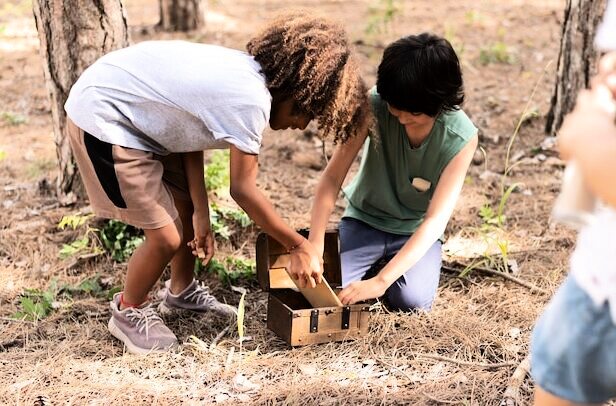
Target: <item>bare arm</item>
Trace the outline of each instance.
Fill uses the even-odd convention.
[[[454,209],[462,188],[467,171],[478,143],[478,138],[476,134],[467,144],[449,163],[444,170],[437,185],[423,222],[402,248],[382,270],[373,278],[368,280],[353,282],[340,293],[339,297],[344,304],[351,304],[356,302],[381,296],[395,281],[422,258],[431,246],[443,233]]]
[[[342,184],[354,159],[365,140],[367,135],[367,130],[361,134],[351,139],[345,144],[338,145],[321,178],[317,186],[314,200],[311,212],[311,223],[309,239],[321,256],[324,248],[324,238],[325,232],[329,218],[332,212]]]
[[[598,74],[592,79],[592,90],[584,90],[580,92],[575,108],[565,119],[558,135],[558,143],[562,158],[567,160],[574,159],[581,171],[583,176],[591,191],[602,200],[612,206],[616,206],[616,190],[614,186],[613,175],[616,171],[616,51],[606,54],[600,61]]]
[[[256,182],[258,171],[258,156],[245,153],[231,145],[230,164],[230,176],[231,180],[230,191],[232,197],[246,212],[257,225],[291,251],[291,262],[289,270],[292,276],[299,280],[301,286],[309,284],[315,287],[315,283],[319,283],[322,272],[322,266],[318,255],[312,244],[285,223],[282,218],[278,215],[270,202],[256,186]]]
[[[194,208],[193,221],[194,239],[189,244],[193,250],[193,254],[199,256],[204,263],[208,263],[214,253],[214,240],[211,231],[208,200],[204,179],[203,151],[196,151],[182,154],[182,159],[187,180],[190,197]]]
[[[614,103],[607,89],[599,87],[589,91],[585,90],[580,92],[574,111],[567,116],[559,133],[558,142],[562,157],[567,160],[574,160],[580,169],[585,181],[593,193],[602,200],[612,206],[616,206],[616,188],[614,188],[614,173],[616,173],[616,132],[614,108],[610,110],[609,103]]]
[[[204,179],[204,156],[203,151],[195,151],[195,152],[182,153],[182,159],[188,183],[189,192],[195,211],[203,210],[205,211],[209,211],[207,194]]]

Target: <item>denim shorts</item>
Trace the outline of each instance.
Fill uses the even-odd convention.
[[[532,361],[531,373],[536,383],[544,390],[560,398],[579,403],[602,403],[616,396],[616,326],[611,319],[608,304],[597,307],[570,275],[548,305],[534,328],[531,347]]]

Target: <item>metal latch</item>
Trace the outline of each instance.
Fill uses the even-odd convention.
[[[310,320],[310,333],[316,333],[318,330],[318,322],[319,310],[315,309],[311,311]]]
[[[342,310],[342,316],[341,329],[349,329],[350,321],[350,317],[351,311],[350,306],[344,306]]]

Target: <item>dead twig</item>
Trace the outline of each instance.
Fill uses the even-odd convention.
[[[530,365],[531,355],[529,354],[522,360],[510,378],[509,383],[503,395],[503,398],[499,406],[514,406],[521,405],[520,392],[520,388],[524,380],[530,369]]]
[[[28,324],[35,325],[38,323],[29,320],[23,319],[12,318],[6,317],[0,317],[0,320],[10,322]]]
[[[489,363],[475,362],[460,360],[439,355],[435,354],[416,354],[416,358],[417,357],[432,359],[452,363],[459,365],[468,366],[472,366],[482,368],[486,368],[490,369],[495,368],[510,367],[516,364],[513,362]]]
[[[231,327],[231,325],[229,325],[226,327],[218,334],[216,336],[212,341],[210,345],[210,350],[213,350],[217,345],[219,341],[223,337],[227,334]]]
[[[548,295],[550,293],[544,289],[518,278],[506,273],[482,267],[472,267],[473,271],[477,271],[494,276],[498,276],[515,283],[525,287],[532,291],[536,291],[542,294]],[[446,264],[442,265],[441,269],[449,272],[460,273],[468,266],[464,264],[455,263],[450,264]]]
[[[436,398],[432,396],[425,392],[422,392],[422,394],[430,400],[439,404],[454,404],[459,405],[460,403],[460,401],[459,400],[453,401],[445,400]]]
[[[81,255],[64,267],[64,270],[69,270],[89,260],[97,257],[102,255],[104,253],[102,252],[92,252],[94,253],[90,253],[82,255]]]

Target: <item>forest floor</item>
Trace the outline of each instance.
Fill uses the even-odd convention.
[[[372,86],[383,46],[402,35],[430,31],[446,36],[458,51],[464,71],[466,98],[464,109],[479,128],[484,159],[478,154],[446,233],[445,258],[448,269],[444,271],[432,312],[403,315],[382,310],[371,313],[370,333],[361,339],[292,349],[265,327],[267,297],[253,279],[239,279],[233,283],[246,290],[246,339],[240,348],[236,326],[212,315],[175,317],[167,320],[182,344],[180,352],[139,357],[124,353],[122,345],[107,332],[109,290],[122,283],[127,264],[105,255],[59,257],[63,245],[82,238],[87,227],[58,229],[62,217],[87,212],[85,207],[61,207],[52,192],[57,172],[51,113],[29,0],[4,0],[0,6],[0,296],[0,404],[31,404],[43,395],[53,404],[321,404],[499,405],[504,399],[513,371],[528,354],[531,331],[538,315],[566,274],[568,256],[574,243],[574,233],[549,222],[549,214],[559,187],[563,165],[544,131],[554,80],[565,0],[493,0],[395,1],[397,8],[388,21],[386,0],[303,0],[292,4],[342,21],[357,49],[368,84]],[[292,227],[307,227],[314,188],[325,163],[320,140],[313,130],[265,133],[258,183]],[[125,6],[133,43],[149,39],[189,39],[242,49],[254,30],[289,2],[280,0],[210,0],[205,30],[186,34],[164,34],[153,29],[159,14],[156,0],[125,0]],[[217,258],[223,263],[227,257],[254,259],[255,228],[233,226],[228,239],[220,238]],[[200,275],[216,295],[237,306],[241,294],[211,273]],[[25,311],[24,297],[51,305],[39,321],[15,320],[14,314]],[[480,267],[508,273],[539,288],[533,289],[477,269],[460,276],[463,267],[482,261]],[[503,206],[506,219],[500,227],[495,216],[505,187],[520,182]],[[527,375],[519,387],[519,404],[529,404],[534,384]],[[341,198],[332,222],[334,227],[345,203]],[[505,270],[499,244],[511,263]],[[331,142],[325,143],[326,155],[332,152]],[[36,292],[48,292],[42,300]]]

